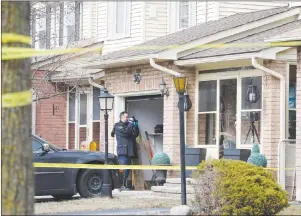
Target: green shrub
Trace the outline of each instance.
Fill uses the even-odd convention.
[[[211,215],[274,215],[279,212],[288,205],[287,194],[276,182],[271,172],[263,168],[252,165],[242,161],[226,160],[214,160],[201,163],[198,168],[198,176],[196,180],[195,192],[196,200],[195,204],[200,214]]]
[[[151,164],[154,165],[170,165],[170,160],[169,156],[165,153],[163,152],[159,152],[161,153],[156,153],[152,159]]]
[[[253,164],[257,166],[259,166],[266,167],[267,165],[267,160],[265,156],[261,154],[260,153],[260,148],[258,144],[254,144],[252,148],[251,154],[247,161],[248,163]]]

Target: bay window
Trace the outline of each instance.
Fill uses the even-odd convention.
[[[196,139],[197,146],[204,147],[217,146],[221,144],[226,148],[236,149],[243,148],[251,148],[252,143],[261,143],[262,117],[262,72],[255,70],[246,70],[248,71],[232,72],[230,71],[226,73],[222,72],[218,73],[204,74],[199,74],[199,84],[197,93],[198,105],[196,116]],[[247,99],[254,97],[254,90],[256,93],[256,97],[251,100]]]

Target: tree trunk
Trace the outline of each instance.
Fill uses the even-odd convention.
[[[2,143],[1,147],[2,153],[1,163],[2,171],[2,214],[7,215],[34,215],[34,185],[31,134],[31,105],[12,108],[2,108]],[[2,61],[2,94],[30,90],[31,86],[30,77],[30,59],[21,59],[17,60]],[[29,2],[7,2],[2,2],[2,33],[13,33],[30,36],[30,7]],[[28,47],[28,45],[17,43],[4,44],[1,46]]]

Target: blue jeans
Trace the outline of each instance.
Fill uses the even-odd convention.
[[[131,160],[130,157],[126,156],[118,156],[118,157],[120,164],[125,165],[130,165]],[[126,186],[127,180],[129,176],[130,170],[126,169],[124,171],[123,186],[127,187]]]

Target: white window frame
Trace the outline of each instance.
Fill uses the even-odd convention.
[[[74,34],[74,39],[73,41],[69,41],[68,34],[68,26],[73,26],[69,24],[69,20],[71,22],[68,17],[69,16],[68,13],[68,6],[73,4],[74,8],[75,8],[76,4],[76,2],[65,2],[64,5],[64,14],[63,31],[63,42],[64,46],[67,46],[68,44],[73,42],[76,41],[75,35]],[[76,33],[75,30],[75,18],[76,20],[75,15],[76,17],[75,9],[72,11],[74,18],[74,20],[72,20],[74,28],[74,33]]]
[[[36,7],[36,10],[39,11],[38,14],[42,12],[40,11],[44,11],[41,13],[45,13],[45,16],[41,17],[40,15],[36,15],[35,18],[35,30],[36,32],[34,34],[35,44],[35,48],[38,49],[46,49],[47,44],[46,37],[46,30],[47,32],[46,24],[47,20],[46,7],[44,4],[41,4]],[[44,42],[45,46],[44,47],[40,47],[40,42],[41,38],[39,36],[39,32],[41,31],[45,31],[45,35]]]
[[[297,63],[293,62],[291,62],[287,64],[287,71],[286,75],[287,73],[286,80],[286,120],[285,124],[286,130],[285,129],[286,133],[285,136],[287,139],[289,135],[289,111],[296,111],[296,108],[289,108],[289,84],[290,74],[290,70],[289,72],[290,65],[294,65],[297,66]]]
[[[189,0],[184,0],[186,1],[182,0],[183,1],[179,0],[181,1],[177,2],[178,3],[177,8],[178,8],[177,13],[177,28],[178,30],[182,30],[190,27],[190,21],[189,17],[190,19],[189,13],[190,15],[190,4]],[[188,8],[187,15],[187,27],[181,27],[181,18],[180,14],[181,8],[180,10],[181,4],[182,3],[186,3],[181,6],[185,6],[185,4]]]
[[[108,31],[108,40],[113,40],[120,39],[128,37],[130,37],[131,17],[131,1],[128,1],[124,0],[119,2],[124,2],[125,6],[124,17],[124,32],[118,33],[117,32],[117,1],[114,1],[108,2],[108,23],[107,27]]]
[[[252,70],[231,71],[211,73],[198,74],[198,78],[196,83],[195,92],[196,101],[195,102],[195,147],[200,148],[208,148],[219,147],[220,133],[220,127],[219,123],[220,119],[219,112],[220,114],[220,105],[219,101],[220,95],[220,80],[231,79],[237,79],[237,96],[236,119],[236,149],[251,149],[253,145],[247,144],[242,144],[241,135],[241,113],[245,111],[260,111],[260,118],[261,123],[260,134],[260,144],[262,144],[263,131],[264,125],[263,119],[264,113],[263,104],[264,92],[264,88],[262,88],[261,97],[262,102],[261,105],[261,109],[251,110],[241,110],[241,94],[242,94],[241,90],[242,86],[241,79],[247,77],[252,77],[259,76],[263,77],[263,72],[255,69],[250,69]],[[199,114],[203,114],[206,112],[199,112],[199,106],[198,102],[199,94],[198,96],[199,88],[199,82],[204,81],[214,81],[215,79],[217,82],[217,106],[216,111],[210,112],[205,113],[216,113],[216,120],[215,118],[216,124],[215,131],[216,139],[216,143],[211,145],[198,144],[198,120]]]

